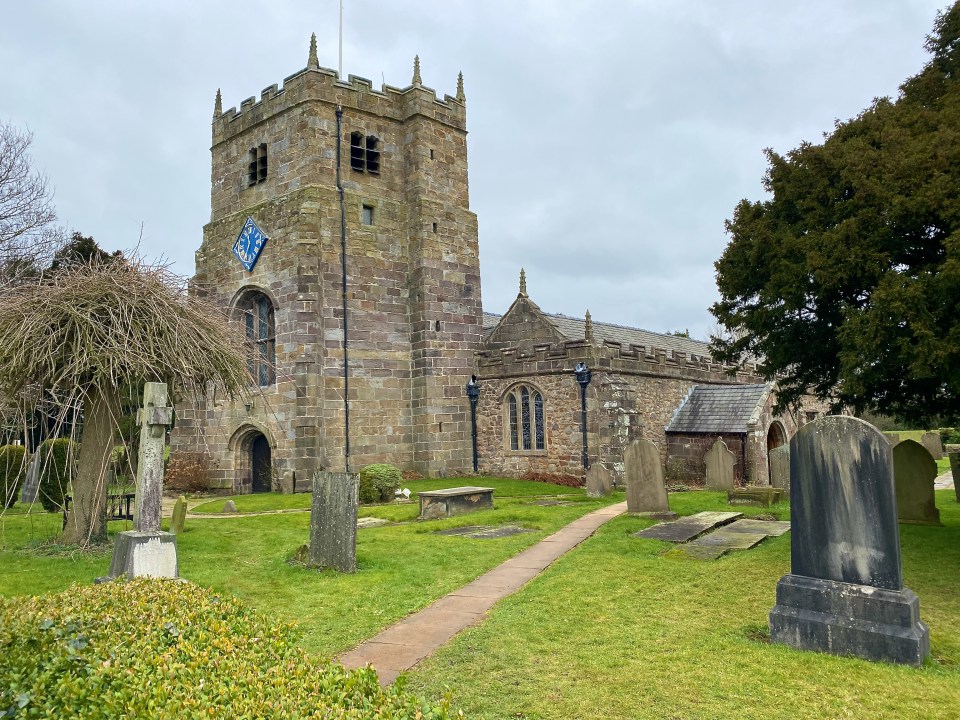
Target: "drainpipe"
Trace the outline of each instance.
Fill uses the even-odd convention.
[[[346,247],[346,231],[344,190],[341,180],[342,107],[338,105],[336,109],[337,132],[336,151],[336,183],[339,196],[340,207],[342,286],[343,336],[343,364],[345,436],[344,450],[345,468],[346,472],[350,472],[350,440],[349,401],[348,397],[349,387],[348,334]]]

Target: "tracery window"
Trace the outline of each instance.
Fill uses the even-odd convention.
[[[372,135],[364,136],[360,131],[353,131],[350,136],[350,154],[351,170],[373,174],[379,174],[380,166],[380,158],[379,141],[377,137]]]
[[[509,449],[515,451],[545,451],[545,425],[543,396],[539,391],[526,385],[518,385],[510,390],[505,399],[507,432],[509,437]]]
[[[259,386],[269,386],[275,383],[275,325],[274,308],[268,297],[262,293],[252,292],[244,297],[237,307],[242,313],[248,352],[248,370]]]

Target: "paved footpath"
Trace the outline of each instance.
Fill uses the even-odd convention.
[[[473,581],[435,602],[421,611],[404,619],[336,659],[349,669],[361,668],[369,664],[376,668],[381,686],[391,685],[400,673],[409,669],[447,642],[460,631],[484,619],[488,610],[499,600],[514,593],[539,574],[558,558],[592,535],[601,525],[626,511],[626,501],[587,514]]]

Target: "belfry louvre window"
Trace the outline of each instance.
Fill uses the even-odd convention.
[[[251,148],[249,152],[249,160],[247,170],[247,175],[248,187],[265,181],[267,177],[267,147],[264,142],[259,145]]]
[[[515,451],[545,451],[545,429],[543,397],[539,391],[525,385],[520,385],[510,390],[505,399],[506,411],[506,422],[509,438],[509,449]]]
[[[248,356],[248,370],[259,386],[273,385],[275,381],[275,324],[274,309],[269,299],[262,293],[254,292],[246,296],[238,306],[243,315]]]
[[[371,135],[365,137],[362,132],[355,131],[350,134],[350,155],[351,169],[360,172],[366,171],[371,174],[379,174],[380,166],[380,160],[379,141],[375,136]]]

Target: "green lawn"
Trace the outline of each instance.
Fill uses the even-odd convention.
[[[630,537],[652,521],[626,516],[611,521],[516,594],[496,605],[485,622],[464,632],[406,675],[412,689],[431,698],[451,694],[453,706],[463,708],[468,718],[658,718],[955,717],[960,703],[960,599],[956,584],[960,563],[960,508],[952,490],[936,493],[944,527],[904,526],[900,528],[905,583],[920,596],[922,618],[930,625],[934,659],[920,670],[790,650],[767,643],[767,614],[774,603],[777,579],[789,570],[790,534],[710,563],[663,555],[672,545]],[[442,521],[412,522],[361,530],[358,534],[358,573],[349,576],[308,570],[285,561],[307,537],[309,513],[188,519],[187,531],[178,538],[182,576],[239,598],[279,619],[298,619],[305,630],[305,648],[325,656],[349,648],[471,579],[588,511],[624,497],[591,501],[581,490],[567,495],[572,504],[546,507],[534,505],[530,497],[500,498],[495,509]],[[70,553],[41,542],[57,529],[60,517],[19,513],[0,516],[0,595],[52,592],[106,573],[110,552]],[[492,541],[434,535],[432,531],[462,524],[520,524],[538,531]],[[682,514],[728,508],[722,493],[671,493],[671,506]],[[364,514],[411,519],[416,504],[365,508]],[[788,504],[768,509],[737,507],[749,515],[789,516]]]
[[[501,478],[473,477],[471,478],[457,478],[429,479],[405,481],[400,488],[410,488],[414,501],[418,492],[463,486],[494,487],[494,498],[541,496],[579,496],[584,492],[580,489],[546,483]],[[238,512],[259,512],[275,510],[309,509],[312,495],[308,493],[291,494],[263,493],[221,497],[191,509],[194,513],[220,513],[226,500],[233,500]]]

